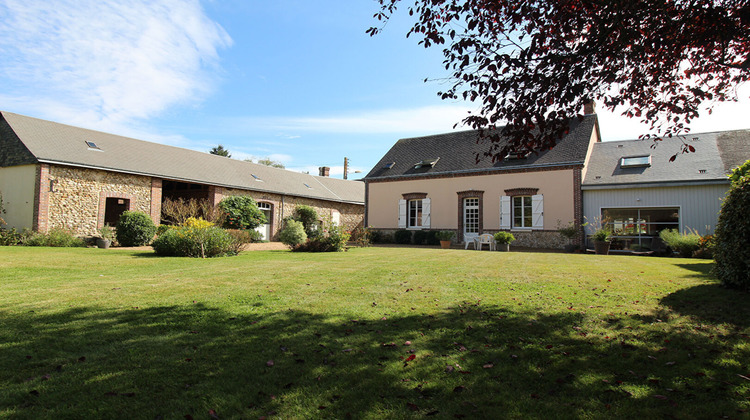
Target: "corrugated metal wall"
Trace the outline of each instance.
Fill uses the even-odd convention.
[[[687,228],[695,229],[702,235],[709,233],[713,233],[721,206],[721,200],[725,195],[729,185],[688,186],[678,187],[633,188],[600,190],[584,190],[583,194],[584,214],[588,221],[596,217],[601,217],[601,208],[637,208],[660,207],[678,207],[680,211],[680,230],[683,231]]]

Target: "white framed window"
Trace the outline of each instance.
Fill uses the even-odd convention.
[[[413,200],[408,200],[408,214],[407,227],[412,228],[422,228],[423,206],[423,199],[415,199]]]
[[[430,227],[430,204],[431,200],[428,197],[423,199],[419,199],[399,200],[399,214],[398,227],[400,228],[421,229]]]
[[[474,197],[470,198],[464,198],[464,236],[476,236],[479,232],[479,198]]]
[[[520,196],[500,196],[500,229],[532,229],[539,230],[544,228],[543,217],[543,195]]]
[[[514,196],[512,199],[512,210],[513,214],[512,217],[513,221],[512,228],[532,228],[532,203],[531,196]]]

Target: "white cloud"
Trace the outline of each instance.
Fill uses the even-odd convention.
[[[5,0],[0,5],[0,57],[0,74],[5,80],[3,100],[7,103],[23,105],[46,118],[106,130],[112,130],[134,120],[148,118],[175,104],[192,102],[208,93],[212,85],[210,73],[217,68],[218,50],[231,45],[231,39],[221,27],[206,16],[198,0],[121,0],[116,2],[96,0]]]
[[[315,132],[369,134],[378,133],[413,133],[430,134],[444,132],[453,130],[454,124],[458,123],[467,116],[468,108],[463,106],[446,105],[407,109],[392,109],[363,111],[355,113],[345,113],[340,115],[299,117],[248,117],[232,121],[235,127],[241,129],[252,128],[256,130],[263,130],[284,132],[283,136],[290,139],[299,137],[298,133]]]

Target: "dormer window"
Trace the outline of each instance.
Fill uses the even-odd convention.
[[[646,155],[644,156],[621,157],[620,165],[622,168],[643,167],[651,167],[651,155]]]
[[[505,157],[506,160],[516,160],[525,159],[529,156],[530,152],[527,151],[521,152],[512,151],[507,155]]]
[[[438,162],[440,158],[435,158],[433,159],[426,159],[419,162],[414,165],[414,169],[418,169],[428,167],[434,167],[437,162]]]
[[[388,162],[390,163],[386,163],[383,168],[386,169],[391,169],[395,164],[395,162]]]

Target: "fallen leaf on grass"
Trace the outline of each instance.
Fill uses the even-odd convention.
[[[412,403],[407,403],[407,407],[412,411],[419,411],[419,407],[416,404]]]
[[[274,366],[274,364],[275,364],[273,360],[268,360],[270,361],[267,361],[266,365],[269,367]]]
[[[494,364],[492,363],[486,363],[488,364],[484,364],[483,367],[485,369],[489,369],[494,367]]]
[[[219,419],[219,418],[215,410],[211,409],[208,412],[209,416],[214,419]]]

